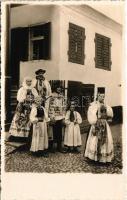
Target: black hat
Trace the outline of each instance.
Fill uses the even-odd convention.
[[[36,71],[35,72],[36,75],[44,74],[46,71],[47,70],[40,69]]]

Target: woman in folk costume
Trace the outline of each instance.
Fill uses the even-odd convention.
[[[70,106],[70,108],[67,112],[65,118],[65,124],[66,124],[64,140],[64,145],[68,147],[68,151],[70,152],[74,151],[75,152],[80,153],[79,149],[77,148],[82,145],[81,136],[79,124],[83,123],[82,122],[82,119],[80,115],[76,110],[75,112],[75,106],[73,102],[72,102]]]
[[[23,138],[27,138],[29,134],[30,130],[30,123],[29,116],[31,108],[32,103],[34,98],[38,96],[37,92],[35,88],[33,88],[32,82],[32,78],[28,77],[25,77],[22,86],[18,91],[17,95],[17,99],[18,103],[15,114],[12,121],[9,132],[10,134],[10,136]]]
[[[17,101],[20,102],[24,103],[26,101],[30,101],[28,102],[32,103],[34,98],[38,96],[37,90],[34,88],[34,84],[31,77],[25,77],[23,83],[22,82],[22,87],[18,90],[17,97]]]
[[[38,93],[38,95],[42,97],[43,101],[43,105],[48,113],[49,103],[49,97],[50,97],[52,92],[51,91],[51,87],[49,82],[45,79],[44,75],[46,71],[47,70],[40,69],[35,72],[36,76],[36,79],[33,80],[34,87],[35,87]]]
[[[104,94],[103,92],[98,94],[98,100],[92,103],[91,104],[88,110],[88,120],[91,125],[90,131],[89,134],[86,145],[85,153],[85,157],[86,157],[92,160],[102,162],[104,163],[113,161],[112,160],[114,155],[113,150],[113,141],[111,131],[108,122],[113,117],[113,113],[112,108],[104,103]]]
[[[30,115],[30,120],[33,125],[33,130],[31,146],[30,151],[34,153],[32,154],[39,156],[43,156],[47,157],[48,155],[47,148],[48,150],[48,141],[47,126],[47,122],[49,122],[48,114],[47,114],[45,109],[42,105],[42,99],[41,97],[37,97],[35,100],[35,102],[32,106],[32,109]]]

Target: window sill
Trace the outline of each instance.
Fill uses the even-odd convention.
[[[108,68],[95,66],[95,68],[100,69],[107,71],[111,71],[111,68]]]

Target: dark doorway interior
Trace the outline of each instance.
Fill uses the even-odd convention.
[[[68,93],[67,95],[69,100],[71,101],[75,101],[76,103],[76,109],[81,115],[83,119],[86,119],[87,117],[87,113],[88,107],[91,101],[92,102],[94,99],[94,88],[95,88],[94,84],[83,84],[82,82],[72,81],[68,81]]]

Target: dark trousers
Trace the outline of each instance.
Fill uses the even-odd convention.
[[[62,146],[62,120],[57,120],[53,126],[53,134],[54,142],[58,143],[57,144],[57,149],[60,150]]]

